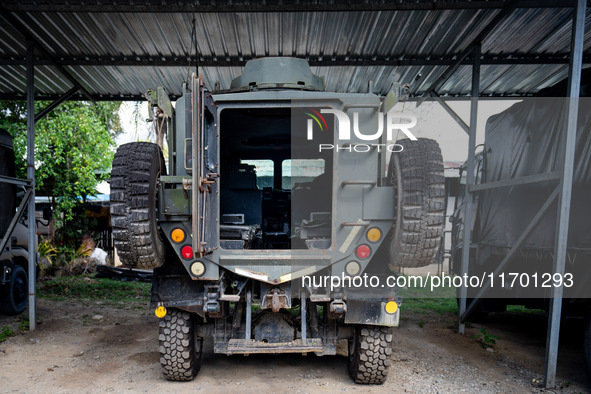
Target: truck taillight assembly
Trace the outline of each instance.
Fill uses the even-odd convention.
[[[192,264],[190,268],[191,268],[191,273],[195,276],[199,277],[203,275],[204,274],[206,269],[204,264],[202,262],[198,261]]]
[[[382,235],[381,230],[376,227],[372,227],[374,228],[369,229],[367,233],[367,238],[370,242],[374,243],[379,241],[380,240]]]
[[[171,239],[176,243],[180,243],[184,241],[186,237],[185,234],[185,233],[182,229],[178,228],[175,228],[171,233]]]
[[[356,254],[359,259],[365,259],[369,257],[371,253],[371,249],[366,245],[360,245],[356,250]]]
[[[184,246],[181,251],[181,255],[186,259],[190,259],[193,258],[193,251],[192,247],[187,245],[188,246]]]
[[[345,268],[345,272],[351,277],[356,276],[360,273],[361,269],[361,267],[359,263],[355,261],[351,261],[346,264]]]

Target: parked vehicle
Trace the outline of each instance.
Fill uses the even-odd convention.
[[[451,253],[453,272],[462,275],[461,266],[466,207],[466,198],[473,198],[473,221],[469,224],[472,231],[467,275],[487,278],[492,274],[496,283],[484,295],[467,319],[474,320],[485,318],[492,312],[503,312],[508,305],[523,305],[529,308],[549,310],[551,287],[564,284],[563,316],[586,317],[585,352],[588,368],[591,372],[591,308],[588,280],[591,272],[587,263],[591,256],[591,212],[588,207],[591,195],[591,124],[588,115],[590,109],[587,97],[580,99],[576,143],[569,229],[565,275],[555,273],[553,264],[558,210],[556,200],[550,205],[513,257],[506,259],[512,249],[541,209],[556,190],[564,160],[564,134],[566,130],[566,92],[567,80],[541,91],[536,97],[525,99],[491,118],[487,122],[484,146],[476,156],[475,185],[491,183],[504,186],[485,190],[469,195],[465,194],[467,169],[465,164],[461,171],[461,195],[458,199],[455,212],[451,219],[453,227]],[[582,74],[581,96],[589,96],[591,92],[591,73],[586,69]],[[526,177],[529,181],[519,185],[508,185],[510,181]],[[479,289],[468,288],[469,304]]]
[[[383,383],[388,375],[393,332],[399,322],[397,288],[359,288],[346,281],[370,273],[383,275],[391,267],[416,267],[430,264],[437,252],[443,225],[444,193],[443,162],[437,142],[427,139],[388,141],[385,126],[381,137],[360,138],[357,127],[367,134],[379,128],[380,118],[388,122],[386,103],[372,93],[349,94],[324,91],[324,80],[312,74],[306,60],[290,58],[264,58],[248,61],[242,75],[232,81],[229,91],[211,93],[195,75],[174,108],[162,88],[150,93],[149,99],[160,115],[153,120],[168,119],[168,171],[159,145],[141,142],[122,145],[114,157],[111,184],[111,212],[115,246],[125,267],[154,269],[151,303],[160,319],[160,359],[166,378],[173,380],[191,380],[200,368],[203,338],[212,337],[215,353],[232,354],[276,353],[314,353],[318,355],[335,355],[338,339],[349,340],[349,374],[358,383]],[[323,278],[342,278],[339,286],[318,285]],[[398,98],[401,90],[396,90],[390,98]]]
[[[0,314],[17,315],[23,312],[26,308],[28,296],[28,229],[22,221],[17,221],[15,226],[4,248],[0,250]],[[16,213],[17,203],[17,186],[0,182],[0,241],[4,238]],[[12,137],[6,130],[0,129],[0,175],[15,178],[15,160]]]

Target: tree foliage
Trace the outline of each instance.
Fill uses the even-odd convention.
[[[107,178],[114,154],[114,136],[122,131],[118,114],[120,102],[102,102],[95,104],[84,102],[65,102],[35,124],[35,143],[36,191],[40,194],[52,197],[57,211],[63,213],[66,220],[71,219],[74,206],[89,195],[96,194],[96,188],[99,182]],[[9,131],[14,138],[17,173],[20,177],[26,178],[26,103],[13,101],[0,101],[0,127]],[[47,102],[36,102],[36,113],[46,106]]]

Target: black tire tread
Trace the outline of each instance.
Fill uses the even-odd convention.
[[[356,329],[357,340],[354,352],[349,359],[349,374],[357,384],[382,384],[386,381],[391,363],[390,358],[392,351],[392,341],[393,339],[392,328],[388,327],[372,326],[361,326]]]
[[[196,357],[196,352],[193,320],[188,312],[184,312],[177,309],[169,309],[167,314],[159,322],[159,342],[160,362],[166,379],[174,381],[188,381],[193,379],[196,375],[200,366],[200,358]]]
[[[155,182],[153,171],[159,171],[163,176],[166,172],[164,162],[160,148],[156,144],[144,142],[134,142],[119,147],[113,161],[111,176],[111,215],[114,243],[123,266],[129,268],[151,269],[159,267],[164,263],[164,246],[159,236],[156,223],[150,223],[154,220],[154,202],[155,196],[150,196],[150,185]]]
[[[435,140],[420,138],[416,141],[405,139],[398,142],[405,147],[402,152],[393,153],[388,173],[390,184],[397,185],[396,172],[394,168],[394,160],[398,161],[401,190],[397,190],[397,198],[401,198],[400,205],[402,211],[397,213],[399,224],[395,224],[391,248],[392,266],[408,268],[422,267],[431,264],[439,248],[443,226],[445,201],[445,183],[443,162],[440,147]],[[400,233],[396,234],[397,227]]]
[[[14,316],[23,313],[26,308],[28,295],[28,276],[26,270],[21,266],[17,264],[13,264],[10,280],[4,285],[0,287],[0,314]],[[18,277],[21,277],[26,287],[26,298],[22,300],[15,299],[15,283]]]

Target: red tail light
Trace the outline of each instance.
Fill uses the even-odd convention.
[[[190,259],[193,258],[193,250],[191,246],[184,246],[181,251],[182,256],[186,259]]]
[[[361,245],[357,248],[356,253],[357,257],[361,259],[365,259],[369,257],[371,252],[370,248],[366,245]]]

